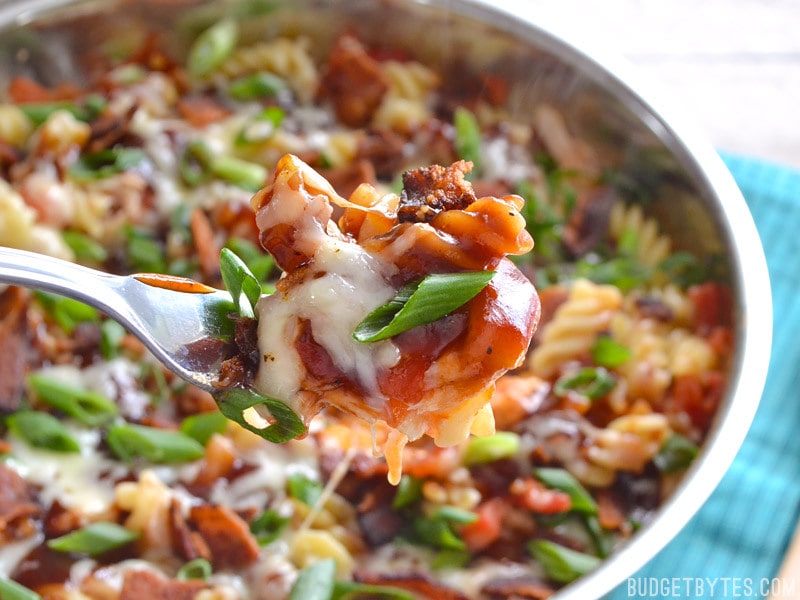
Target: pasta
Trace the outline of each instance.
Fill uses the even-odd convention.
[[[235,42],[226,36],[244,20],[236,15],[210,26],[219,54],[197,59],[195,40],[180,57],[153,35],[127,57],[95,55],[85,82],[52,87],[22,75],[12,77],[0,103],[0,244],[42,252],[114,273],[166,273],[225,288],[220,258],[223,247],[239,258],[261,288],[247,278],[252,312],[231,313],[234,340],[223,345],[225,361],[216,396],[188,385],[156,363],[137,340],[95,310],[49,295],[5,286],[0,298],[0,586],[14,582],[47,599],[120,600],[145,597],[202,600],[285,600],[298,597],[309,577],[340,594],[485,600],[550,596],[568,583],[538,549],[581,554],[579,577],[630,539],[664,501],[703,443],[727,384],[735,320],[730,289],[709,267],[714,257],[695,257],[658,224],[615,156],[598,151],[553,101],[523,106],[504,78],[506,62],[428,64],[414,49],[372,45],[349,30],[333,39],[297,34]],[[372,338],[370,314],[407,305],[431,275],[446,308]],[[256,400],[229,419],[218,409],[238,393]],[[275,442],[265,433],[288,415],[300,426]],[[463,276],[478,274],[481,283],[462,297]],[[101,545],[81,546],[87,535]]]

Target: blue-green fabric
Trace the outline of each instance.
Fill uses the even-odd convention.
[[[760,598],[766,585],[783,586],[786,592],[793,585],[800,594],[800,572],[794,581],[773,581],[797,524],[800,501],[800,171],[736,155],[723,155],[749,206],[764,246],[772,285],[775,326],[769,371],[763,396],[750,431],[726,476],[701,510],[668,546],[633,577],[642,586],[637,593],[631,582],[626,582],[609,595],[610,599],[678,597],[683,598]]]

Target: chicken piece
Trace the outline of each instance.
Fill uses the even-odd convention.
[[[391,428],[385,447],[392,482],[398,479],[403,444],[427,434],[442,446],[456,444],[471,433],[493,433],[494,427],[489,401],[497,378],[522,362],[539,318],[540,306],[536,290],[505,255],[525,253],[534,245],[519,211],[523,202],[518,196],[476,198],[465,176],[472,166],[462,161],[449,167],[431,167],[407,173],[404,193],[383,195],[364,183],[347,200],[338,195],[327,181],[295,156],[287,155],[278,163],[273,184],[253,197],[261,243],[285,272],[274,293],[259,302],[258,342],[261,358],[253,386],[258,392],[284,401],[308,421],[328,404],[373,423],[384,422]],[[352,335],[357,325],[374,309],[390,301],[402,286],[432,273],[494,270],[495,274],[486,287],[471,300],[440,320],[413,328],[387,340],[370,343],[356,342]]]

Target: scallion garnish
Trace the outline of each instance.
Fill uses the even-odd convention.
[[[670,280],[682,288],[687,288],[692,285],[701,283],[709,278],[708,271],[693,254],[683,251],[679,251],[670,255],[659,264],[658,268],[667,275]]]
[[[632,355],[631,350],[607,336],[601,336],[597,338],[590,351],[593,360],[597,365],[608,368],[614,368],[626,362]]]
[[[264,109],[260,114],[246,122],[236,138],[235,144],[239,146],[263,142],[271,138],[279,128],[285,117],[285,111],[281,108],[277,106],[271,106]]]
[[[323,492],[323,485],[318,481],[311,479],[300,473],[293,473],[288,477],[287,484],[287,489],[289,496],[298,500],[309,506],[314,506],[319,500]]]
[[[466,543],[460,538],[454,530],[451,523],[446,519],[438,516],[428,517],[421,516],[414,519],[413,524],[414,531],[421,542],[426,545],[439,549],[454,550],[466,550]]]
[[[471,272],[440,274],[431,274],[419,281],[404,286],[392,300],[371,312],[356,328],[353,334],[354,339],[361,342],[373,342],[389,338],[415,327],[433,322],[447,315],[462,306],[478,294],[489,282],[494,274],[494,271],[475,271]]]
[[[224,155],[214,156],[210,164],[209,168],[212,174],[221,179],[229,182],[241,188],[254,192],[263,187],[269,174],[268,170],[260,164],[243,160],[232,156]]]
[[[79,181],[89,181],[106,178],[123,172],[136,166],[146,158],[145,152],[139,148],[116,147],[80,156],[69,170],[70,176]]]
[[[580,394],[591,400],[595,400],[601,398],[613,389],[616,384],[616,378],[603,367],[586,367],[573,374],[568,374],[561,377],[557,380],[553,387],[553,391],[556,396],[562,397],[571,392]]]
[[[385,585],[369,584],[351,581],[335,581],[333,592],[329,600],[336,600],[364,598],[379,599],[384,598],[388,600],[414,600],[415,597],[410,593],[400,588]]]
[[[534,469],[534,476],[546,486],[564,492],[570,497],[571,503],[570,510],[588,515],[595,515],[598,510],[597,505],[591,495],[576,478],[564,469],[558,468],[543,468]]]
[[[80,121],[89,122],[93,121],[104,109],[106,105],[105,99],[101,96],[92,94],[79,101],[65,101],[21,103],[17,105],[22,112],[32,121],[35,126],[41,125],[54,113],[58,111],[67,111],[74,117]]]
[[[199,580],[206,581],[213,573],[213,568],[210,562],[204,558],[197,558],[184,564],[178,571],[176,575],[176,578],[183,581],[188,580]]]
[[[117,406],[113,401],[100,394],[87,390],[74,387],[56,379],[35,373],[28,376],[27,380],[28,384],[42,402],[87,426],[96,427],[107,423],[118,414]]]
[[[453,121],[455,131],[454,144],[456,153],[460,159],[473,162],[473,170],[466,175],[467,179],[474,177],[481,170],[481,156],[482,150],[481,129],[474,114],[464,107],[459,107],[454,110]]]
[[[221,64],[233,52],[238,40],[238,24],[233,18],[226,18],[219,21],[201,33],[190,47],[187,59],[187,69],[190,75],[197,78],[206,76]]]
[[[289,600],[330,600],[333,594],[336,571],[336,564],[333,558],[316,561],[300,571],[290,593]]]
[[[260,545],[264,546],[276,540],[288,526],[291,520],[290,517],[283,516],[274,510],[266,510],[250,523],[250,530]]]
[[[181,177],[186,184],[192,186],[196,186],[201,184],[208,180],[210,176],[210,166],[213,156],[209,147],[202,140],[194,140],[188,144],[183,152],[178,167]]]
[[[150,462],[159,464],[187,462],[204,457],[204,447],[198,441],[183,433],[176,431],[155,428],[141,425],[125,423],[119,423],[109,427],[107,434],[107,442],[113,453],[123,461],[129,461],[135,458],[142,458]]]
[[[585,277],[598,284],[608,284],[618,287],[621,291],[626,292],[644,284],[652,278],[652,269],[644,265],[634,258],[626,256],[619,257],[597,262],[583,260],[576,262],[576,277]]]
[[[97,556],[125,545],[138,539],[139,533],[112,522],[96,522],[57,538],[52,539],[47,542],[48,547],[59,552],[81,554],[92,556]]]
[[[126,249],[128,262],[131,269],[139,272],[158,273],[163,273],[167,271],[164,248],[160,242],[151,236],[152,234],[140,228],[131,226],[125,228],[127,243]]]
[[[13,580],[4,577],[0,577],[0,597],[3,600],[41,600],[41,596],[32,590]]]
[[[397,487],[395,493],[392,503],[392,509],[397,510],[402,509],[415,503],[422,498],[422,487],[424,480],[407,474],[403,474]]]
[[[81,262],[100,263],[106,260],[108,256],[108,252],[105,247],[85,234],[81,232],[73,230],[67,230],[62,232],[62,237],[64,241],[74,253],[77,260]]]
[[[228,93],[234,98],[241,101],[256,100],[273,96],[279,92],[287,88],[286,81],[277,75],[266,71],[261,71],[240,78],[233,81],[229,84]]]
[[[517,453],[520,443],[520,438],[518,434],[512,432],[500,431],[491,436],[478,438],[474,437],[469,438],[468,443],[463,456],[463,462],[465,466],[469,466],[497,461],[501,459],[513,457]]]
[[[228,424],[228,420],[221,412],[211,411],[212,412],[199,413],[186,417],[181,424],[180,431],[184,434],[194,439],[204,446],[205,446],[213,435],[223,433],[226,429]]]
[[[45,292],[36,292],[36,296],[45,308],[48,313],[53,319],[66,333],[71,334],[79,323],[96,322],[100,320],[100,315],[97,310],[77,300],[56,295]]]
[[[696,457],[699,452],[698,446],[685,437],[679,434],[671,434],[662,445],[657,455],[653,458],[653,462],[660,471],[667,474],[682,471],[689,467]]]
[[[235,304],[238,312],[242,317],[255,318],[255,307],[262,293],[261,284],[241,258],[228,248],[222,248],[220,255],[220,268],[223,281]]]
[[[544,539],[534,539],[527,544],[528,551],[541,565],[547,577],[556,582],[566,584],[588,573],[600,565],[601,559],[595,556],[574,550]]]
[[[57,452],[65,453],[80,452],[80,445],[56,417],[44,412],[21,410],[6,417],[6,424],[9,430],[32,446]]]
[[[299,416],[286,404],[278,400],[261,395],[254,391],[240,388],[233,388],[216,394],[216,401],[223,415],[237,423],[246,429],[273,443],[284,443],[306,433],[306,428]],[[268,409],[271,419],[268,421],[255,412],[255,407],[262,405]]]
[[[228,248],[242,260],[250,271],[257,281],[262,282],[261,288],[263,289],[275,268],[275,262],[271,255],[260,249],[257,245],[250,241],[239,237],[235,237],[228,240],[225,247]]]
[[[121,343],[127,332],[123,326],[114,320],[107,319],[101,322],[101,336],[100,347],[102,355],[106,360],[110,360],[118,355]]]

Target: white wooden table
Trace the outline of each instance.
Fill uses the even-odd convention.
[[[575,40],[587,40],[591,45],[623,56],[635,64],[666,93],[675,96],[669,100],[701,128],[717,148],[774,161],[800,168],[800,0],[554,0],[516,0],[519,10],[532,11]]]

